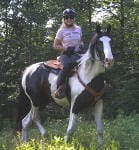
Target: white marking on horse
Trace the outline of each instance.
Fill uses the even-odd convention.
[[[110,44],[111,39],[107,36],[104,36],[100,38],[100,41],[104,42],[103,43],[104,48],[105,58],[110,59],[111,59],[112,61],[113,57]]]

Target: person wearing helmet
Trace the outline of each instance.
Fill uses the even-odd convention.
[[[63,69],[60,71],[57,82],[57,89],[55,93],[55,97],[57,98],[61,98],[65,97],[65,83],[67,76],[75,63],[77,63],[78,59],[80,58],[80,54],[82,50],[83,44],[82,38],[82,34],[81,27],[75,24],[75,11],[72,9],[68,9],[70,8],[63,10],[63,15],[62,24],[58,30],[55,37],[53,46],[56,50],[61,52],[60,59],[61,62],[63,66]]]

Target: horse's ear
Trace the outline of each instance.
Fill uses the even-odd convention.
[[[111,31],[111,26],[112,25],[108,24],[107,29],[107,33],[110,33]]]
[[[100,33],[101,29],[101,27],[98,23],[96,27],[96,32],[99,33]]]

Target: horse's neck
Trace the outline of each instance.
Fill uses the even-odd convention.
[[[102,62],[97,59],[95,59],[94,63],[91,59],[87,59],[89,60],[84,61],[81,65],[79,69],[79,73],[83,81],[86,81],[84,82],[88,83],[95,77],[99,74],[105,72],[105,69],[102,63]]]

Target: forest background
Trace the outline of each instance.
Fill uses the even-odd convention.
[[[57,30],[61,24],[62,13],[65,8],[74,8],[76,11],[76,23],[82,27],[83,34],[83,38],[85,45],[85,50],[88,47],[91,37],[95,30],[95,27],[98,22],[104,26],[105,26],[109,23],[112,27],[112,47],[115,63],[112,69],[106,73],[106,79],[109,86],[107,93],[104,98],[104,116],[107,118],[114,118],[120,110],[126,115],[133,113],[139,113],[139,2],[134,0],[75,0],[33,0],[1,0],[0,3],[0,123],[0,129],[2,129],[3,121],[7,119],[13,122],[15,118],[21,77],[23,70],[30,64],[55,58],[59,55],[53,48],[53,41]],[[45,114],[55,118],[68,116],[65,115],[66,110],[59,108],[55,103],[52,107],[51,105],[45,110]],[[60,109],[61,113],[56,112]]]

